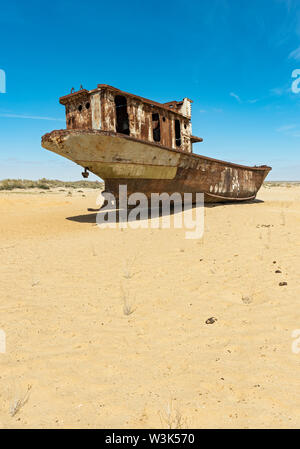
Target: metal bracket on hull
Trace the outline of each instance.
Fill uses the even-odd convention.
[[[89,169],[85,167],[84,173],[83,171],[82,174],[83,178],[88,178],[89,176],[89,174],[87,170]]]

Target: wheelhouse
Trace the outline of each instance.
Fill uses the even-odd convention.
[[[144,141],[151,142],[167,147],[192,153],[192,143],[202,141],[202,139],[192,135],[191,116],[191,106],[192,100],[185,98],[181,101],[174,101],[166,103],[159,103],[120,90],[111,86],[99,84],[96,89],[89,91],[82,88],[78,91],[60,98],[60,103],[65,106],[67,129],[91,129],[112,132]]]

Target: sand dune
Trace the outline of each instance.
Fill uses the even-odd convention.
[[[295,428],[300,426],[300,401],[298,396],[300,355],[292,352],[292,331],[300,328],[300,297],[299,292],[300,245],[299,238],[300,212],[300,186],[262,187],[256,203],[205,207],[205,236],[200,240],[186,240],[184,229],[99,229],[95,224],[95,213],[86,209],[96,207],[97,191],[84,189],[84,193],[74,191],[70,196],[67,191],[0,193],[0,280],[0,328],[6,332],[6,354],[0,354],[0,427],[27,428],[150,428],[177,426],[196,428],[250,428],[278,427]],[[205,324],[210,317],[217,318],[212,324]]]

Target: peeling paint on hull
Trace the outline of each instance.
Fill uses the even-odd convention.
[[[65,157],[94,173],[105,181],[106,188],[117,196],[120,184],[127,184],[128,194],[135,192],[142,192],[149,196],[153,193],[204,193],[206,202],[242,201],[254,199],[265,178],[272,168],[266,166],[258,167],[249,167],[222,161],[166,147],[159,144],[138,139],[113,132],[97,130],[59,130],[42,136],[42,146],[47,149]]]

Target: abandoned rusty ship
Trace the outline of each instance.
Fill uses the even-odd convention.
[[[191,118],[191,99],[185,98],[181,101],[173,101],[166,103],[160,103],[125,92],[106,84],[100,84],[93,90],[80,89],[60,98],[60,103],[65,106],[67,129],[53,131],[42,136],[42,146],[47,149],[67,158],[84,168],[84,177],[90,171],[104,180],[106,189],[118,197],[119,185],[127,185],[128,195],[135,192],[144,192],[148,197],[153,193],[204,193],[205,202],[217,202],[253,200],[271,168],[267,165],[251,167],[223,161],[200,155],[193,154],[192,145],[203,140],[192,135]]]

